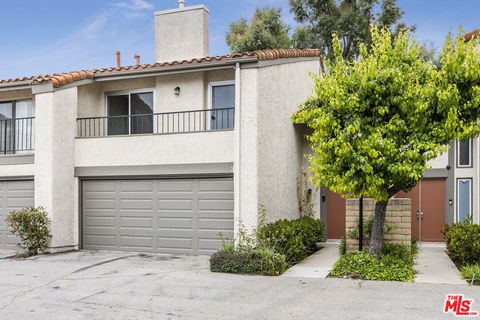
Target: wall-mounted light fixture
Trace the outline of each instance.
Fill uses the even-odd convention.
[[[450,206],[453,204],[452,198],[451,200],[450,198],[448,202]]]
[[[177,97],[178,96],[180,95],[180,91],[181,91],[180,87],[175,87],[174,89],[174,93]]]

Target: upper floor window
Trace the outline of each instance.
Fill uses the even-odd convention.
[[[149,133],[153,133],[153,111],[154,107],[153,100],[153,91],[140,91],[107,95],[106,100],[107,106],[108,126],[108,135],[144,134]]]
[[[19,100],[17,101],[8,101],[0,102],[0,153],[6,154],[9,153],[14,153],[18,151],[28,151],[33,150],[33,123],[34,109],[32,100]]]
[[[457,167],[471,167],[472,165],[472,141],[470,138],[469,140],[461,141],[457,141]]]
[[[225,81],[223,82],[214,82],[210,83],[210,109],[213,109],[211,113],[210,130],[226,129],[230,129],[234,127],[234,117],[235,97],[235,86],[234,81]]]

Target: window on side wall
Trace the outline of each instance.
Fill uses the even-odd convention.
[[[108,94],[106,97],[108,125],[108,135],[148,134],[149,133],[153,133],[153,108],[153,91],[139,91],[137,92],[131,92],[112,94]]]
[[[457,141],[457,167],[471,167],[472,165],[472,141],[470,138],[469,140],[461,141]]]
[[[462,178],[457,180],[457,222],[463,222],[467,219],[470,219],[473,213],[472,210],[472,178]]]

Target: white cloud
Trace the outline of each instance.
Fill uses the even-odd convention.
[[[133,0],[129,2],[122,1],[122,2],[115,3],[113,4],[115,7],[133,10],[137,11],[146,10],[151,10],[154,8],[153,4],[147,1],[143,0]]]

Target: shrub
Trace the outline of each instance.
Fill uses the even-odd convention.
[[[258,248],[260,249],[248,251],[237,251],[229,252],[222,250],[217,252],[210,257],[210,270],[213,272],[219,272],[241,274],[256,274],[272,276],[276,276],[282,274],[288,266],[284,256],[266,248]]]
[[[466,265],[461,267],[460,270],[462,277],[468,282],[473,285],[480,285],[480,264],[469,264],[471,265]]]
[[[450,255],[453,260],[463,265],[468,264],[476,264],[480,263],[480,225],[467,223],[458,223],[450,226],[446,226],[442,231],[446,241],[446,245]]]
[[[411,246],[404,245],[400,244],[390,243],[383,243],[382,250],[382,255],[386,256],[390,256],[394,258],[402,260],[411,264],[415,263],[414,262],[414,258],[416,254],[416,251],[412,251],[412,250]]]
[[[373,219],[374,217],[375,216],[371,215],[365,218],[364,217],[363,230],[363,240],[364,246],[366,246],[370,245],[370,239],[372,231],[373,225]],[[359,227],[358,223],[357,223],[356,227],[348,231],[347,236],[349,239],[353,239],[358,240],[359,238]],[[386,221],[384,227],[384,234],[388,234],[394,230],[395,226],[390,223]]]
[[[335,263],[330,276],[339,277],[345,277],[358,278],[366,280],[399,281],[405,281],[412,282],[414,279],[415,271],[413,268],[412,261],[406,261],[393,255],[382,255],[380,259],[377,258],[364,251],[363,252],[355,251],[344,255]]]
[[[26,208],[19,210],[12,211],[7,217],[6,219],[9,228],[12,233],[20,238],[19,247],[28,251],[28,255],[35,255],[40,252],[44,252],[48,245],[48,241],[51,237],[48,227],[50,221],[47,212],[41,207],[36,208]]]
[[[317,242],[323,241],[324,230],[324,226],[323,222],[317,219],[309,218],[308,217],[292,220],[281,220],[261,226],[257,232],[257,239],[260,246],[272,248],[278,253],[283,254],[290,265],[294,264],[304,259],[317,250]]]

